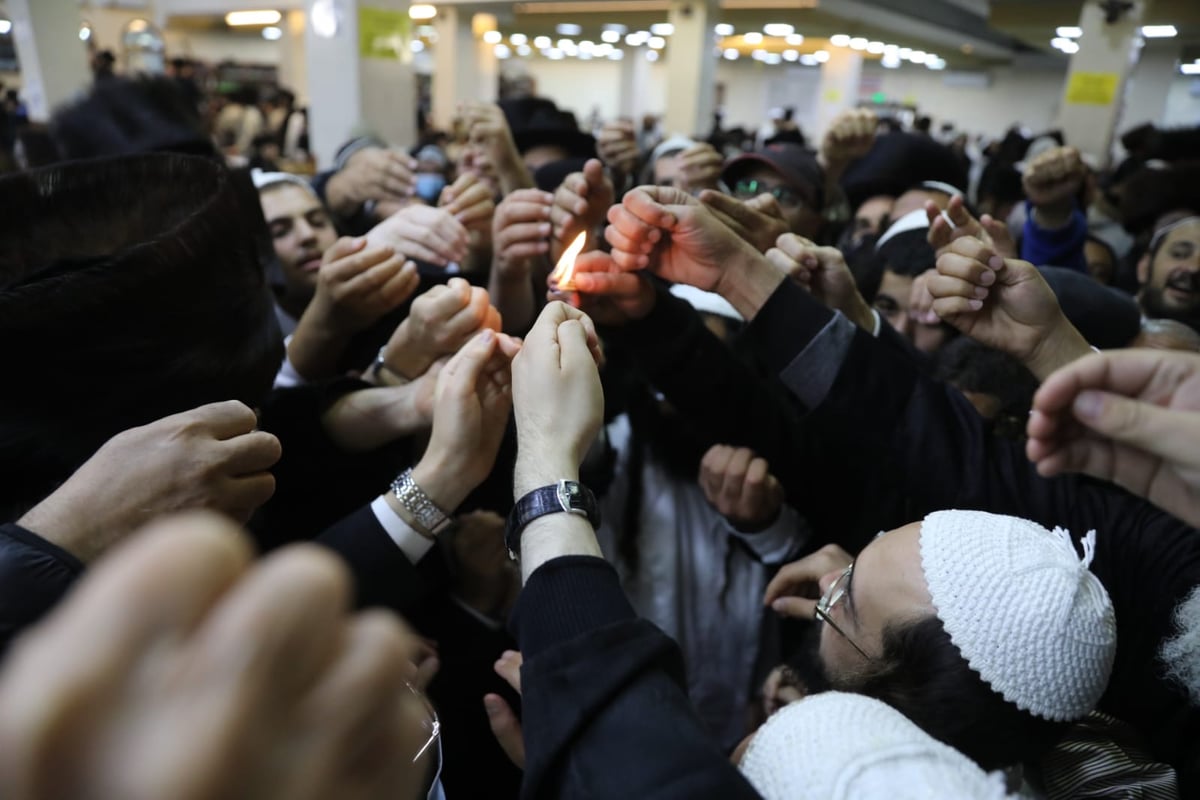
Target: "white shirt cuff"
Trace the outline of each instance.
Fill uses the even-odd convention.
[[[877,309],[871,307],[871,311],[874,318],[874,326],[871,334],[873,338],[878,338],[881,328],[881,318]]]
[[[371,509],[380,524],[394,542],[402,551],[411,563],[415,564],[421,560],[433,546],[433,541],[416,532],[390,507],[383,496],[379,496],[371,504]]]
[[[286,355],[287,351],[287,347],[293,336],[287,336],[284,341],[285,351],[285,357],[277,373],[274,383],[274,388],[289,388],[306,385],[309,381],[299,373]]]

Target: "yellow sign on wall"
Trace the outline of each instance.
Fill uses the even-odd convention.
[[[1066,101],[1071,104],[1107,106],[1112,104],[1115,98],[1120,77],[1117,73],[1096,73],[1078,72],[1072,74],[1069,79],[1066,95]]]
[[[400,60],[408,40],[410,20],[407,11],[402,11],[365,7],[359,7],[358,13],[359,50],[361,57]]]

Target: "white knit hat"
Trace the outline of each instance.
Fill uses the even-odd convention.
[[[898,711],[880,701],[862,695],[826,692],[789,704],[772,716],[753,737],[739,768],[765,800],[832,800],[885,797],[891,800],[915,800],[919,798],[953,798],[957,800],[990,800],[1006,797],[1004,779],[1000,773],[987,774],[963,754],[928,735]]]
[[[1116,625],[1113,606],[1099,579],[1088,570],[1095,549],[1095,530],[1083,538],[1084,557],[1080,560],[1069,533],[1059,528],[1051,531],[1028,520],[976,511],[940,511],[925,517],[920,532],[920,552],[923,571],[938,618],[966,661],[1004,699],[1037,716],[1056,721],[1074,720],[1092,711],[1106,688],[1116,651]]]

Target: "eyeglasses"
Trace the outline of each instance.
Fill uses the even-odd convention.
[[[829,626],[845,639],[865,658],[870,660],[870,656],[860,647],[835,623],[830,614],[832,609],[846,594],[846,588],[852,575],[854,567],[854,561],[848,566],[830,586],[818,601],[815,610],[816,617]]]
[[[757,180],[738,180],[733,187],[734,196],[742,200],[749,200],[763,193],[772,194],[781,205],[793,207],[808,207],[807,201],[801,194],[786,186],[773,185]]]
[[[412,760],[413,764],[417,762],[438,739],[440,735],[440,723],[435,709],[425,694],[411,684],[406,682],[406,686],[416,697],[420,703],[425,713],[421,725],[427,734],[427,738]]]

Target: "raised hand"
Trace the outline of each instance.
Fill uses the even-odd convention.
[[[588,231],[591,246],[595,247],[594,234],[599,230],[614,199],[614,189],[611,182],[604,173],[601,160],[591,159],[585,163],[583,171],[569,175],[555,192],[551,215],[555,245],[551,256],[556,259],[560,251],[571,243],[580,232]]]
[[[367,200],[405,202],[413,196],[415,188],[414,172],[418,169],[416,160],[403,151],[376,147],[366,147],[351,155],[344,168],[332,176],[326,186],[326,198],[331,209],[342,217],[354,216]]]
[[[709,503],[738,530],[749,532],[762,530],[775,521],[783,504],[784,492],[779,482],[770,472],[766,460],[756,456],[752,450],[724,445],[714,445],[703,457],[700,468],[699,483]]]
[[[839,174],[850,164],[869,153],[874,144],[878,123],[878,119],[874,112],[864,109],[855,109],[842,112],[834,119],[822,140],[819,155],[821,162],[827,171]]]
[[[826,575],[843,569],[851,563],[852,557],[837,545],[829,544],[814,553],[782,567],[769,583],[764,594],[764,604],[770,606],[777,614],[804,619],[814,619],[817,602],[820,596],[819,580]]]
[[[520,188],[532,188],[532,179],[522,160],[503,112],[498,105],[490,103],[472,103],[464,109],[471,151],[476,154],[473,158],[482,172],[491,172],[497,182],[500,193],[505,195]]]
[[[413,471],[413,479],[439,508],[449,512],[456,508],[489,474],[494,464],[512,406],[510,363],[521,346],[508,336],[486,329],[469,341],[447,363],[438,376],[437,396],[429,445]]]
[[[1032,264],[1016,259],[1003,259],[978,239],[962,238],[953,242],[937,260],[937,275],[929,279],[927,286],[934,299],[932,308],[941,319],[982,344],[1012,355],[1028,367],[1037,378],[1043,379],[1060,366],[1091,351],[1089,345],[1065,317],[1052,290]]]
[[[466,257],[470,242],[467,228],[446,209],[414,204],[405,207],[374,227],[365,237],[368,243],[380,247],[390,247],[396,252],[409,258],[444,267],[451,263],[461,263]]]
[[[829,308],[839,310],[859,327],[869,332],[874,332],[876,318],[860,293],[841,252],[834,247],[821,247],[799,235],[787,233],[778,238],[776,246],[766,253],[767,260],[777,266]]]
[[[536,488],[564,479],[577,479],[579,468],[601,425],[603,414],[603,398],[597,365],[600,357],[598,339],[591,319],[578,310],[559,302],[551,302],[543,310],[513,363],[513,398],[518,437],[518,454],[514,476],[514,494],[518,497]]]
[[[507,277],[512,276],[525,280],[530,276],[529,264],[532,259],[548,254],[550,250],[549,239],[553,229],[552,210],[555,200],[555,195],[535,189],[520,189],[506,196],[497,207],[493,222],[493,266]]]
[[[576,262],[576,271],[573,279],[580,309],[601,325],[620,325],[645,317],[652,311],[656,301],[656,294],[648,279],[641,273],[623,271],[618,268],[610,255],[599,251],[592,251],[581,255]],[[547,299],[555,298],[551,293]]]
[[[640,155],[633,123],[627,120],[605,123],[597,140],[597,152],[604,165],[626,175],[632,175],[637,169]]]
[[[325,253],[314,296],[302,318],[302,322],[344,336],[363,330],[406,301],[420,284],[415,263],[406,260],[403,252],[387,245],[371,243],[370,237],[354,239],[342,237]],[[302,374],[309,375],[294,358],[293,361]]]
[[[1067,472],[1080,472],[1115,483],[1197,527],[1200,522],[1200,355],[1175,351],[1125,350],[1089,355],[1062,368],[1045,380],[1034,399],[1028,430],[1027,454],[1037,465],[1038,473],[1048,477]]]
[[[977,221],[968,210],[961,195],[954,195],[950,200],[944,213],[933,201],[926,202],[925,209],[930,225],[927,240],[938,256],[956,239],[967,237],[977,238],[1003,258],[1018,258],[1019,251],[1008,230],[1007,225],[986,214]]]
[[[1026,167],[1023,177],[1023,185],[1027,198],[1040,211],[1056,215],[1064,211],[1069,212],[1075,206],[1075,199],[1087,177],[1087,167],[1075,147],[1055,147],[1033,158]]]
[[[414,300],[408,316],[397,328],[385,348],[383,361],[390,371],[404,378],[414,379],[424,373],[434,361],[441,357],[454,354],[471,338],[485,328],[495,331],[502,329],[500,315],[491,305],[487,290],[472,286],[463,278],[451,278],[446,284],[433,287]]]
[[[751,246],[739,237],[698,201],[675,187],[638,187],[625,195],[621,204],[609,209],[606,237],[612,247],[613,262],[621,269],[628,271],[649,268],[666,279],[725,294],[723,288],[735,297],[726,296],[747,319],[752,318],[758,306],[742,303],[737,280],[745,278],[752,267],[766,267],[768,273],[779,273],[773,277],[775,287],[783,278],[783,271],[777,271]],[[723,287],[731,274],[736,274],[728,287]],[[756,295],[755,301],[764,300]]]
[[[49,800],[60,797],[309,800],[333,796],[355,800],[417,797],[428,772],[432,722],[427,703],[409,687],[416,639],[395,616],[378,610],[349,615],[352,582],[339,560],[312,545],[287,547],[253,566],[250,541],[233,524],[214,515],[198,514],[159,521],[89,570],[73,593],[44,621],[19,640],[0,674],[0,782],[10,800]]]
[[[699,201],[717,216],[720,221],[761,252],[765,252],[775,245],[776,239],[789,231],[789,224],[783,210],[773,195],[765,193],[744,201],[717,191],[705,190],[699,194]]]
[[[694,195],[704,190],[717,190],[724,161],[720,153],[711,145],[705,142],[698,142],[679,153],[677,157],[679,168],[677,184],[680,189]]]
[[[469,231],[479,231],[490,232],[496,207],[491,187],[477,176],[468,172],[460,175],[454,183],[443,188],[437,205],[444,209]]]
[[[121,433],[109,440],[58,489],[22,517],[19,523],[85,561],[90,561],[152,518],[173,511],[203,509],[220,512],[244,521],[274,494],[275,480],[268,471],[282,456],[279,442],[274,435],[257,430],[257,417],[251,409],[238,401],[223,401],[176,414]]]

